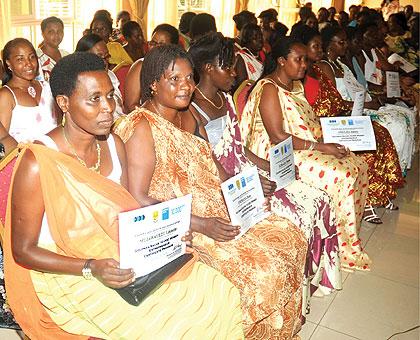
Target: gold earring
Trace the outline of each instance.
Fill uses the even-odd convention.
[[[66,122],[66,113],[64,113],[62,117],[62,122],[61,123],[62,127],[64,127]]]

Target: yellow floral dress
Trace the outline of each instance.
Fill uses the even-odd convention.
[[[227,242],[217,242],[203,234],[195,233],[193,243],[200,255],[200,260],[220,271],[226,277],[240,290],[244,329],[247,339],[290,339],[299,331],[301,310],[303,273],[307,250],[306,237],[300,229],[287,220],[272,215],[253,227],[244,235],[238,239]],[[118,125],[115,132],[126,142],[133,134],[136,124],[142,119],[147,119],[152,131],[156,156],[156,163],[149,189],[149,196],[162,201],[190,193],[193,195],[192,214],[204,217],[215,217],[230,219],[222,196],[218,171],[212,157],[212,152],[210,144],[187,132],[181,130],[162,117],[145,109],[136,109]]]
[[[358,235],[368,189],[367,164],[353,154],[343,159],[338,159],[331,155],[324,154],[318,151],[300,150],[295,150],[294,155],[301,179],[309,184],[326,191],[331,197],[336,211],[340,253],[342,267],[351,270],[369,270],[370,261],[367,255],[363,250]],[[263,87],[267,83],[274,84],[278,90],[278,96],[283,116],[283,128],[286,132],[303,139],[311,141],[319,141],[322,137],[322,132],[320,124],[304,95],[302,82],[298,81],[294,82],[294,89],[289,92],[276,85],[272,80],[265,78],[258,83],[251,93],[241,119],[240,127],[244,145],[261,158],[269,159],[269,149],[273,146],[264,125],[259,109],[259,105]]]

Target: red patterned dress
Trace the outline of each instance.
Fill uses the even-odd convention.
[[[374,121],[372,123],[376,139],[377,151],[365,152],[358,152],[357,155],[361,157],[368,165],[369,190],[366,205],[381,206],[388,204],[388,199],[394,199],[396,196],[396,189],[402,187],[404,182],[397,152],[391,137],[387,129]],[[349,108],[343,99],[331,80],[324,74],[320,68],[314,65],[313,69],[318,79],[306,75],[305,88],[305,94],[315,113],[319,117],[343,116],[348,114]]]

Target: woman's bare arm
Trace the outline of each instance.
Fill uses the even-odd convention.
[[[124,85],[124,107],[127,114],[134,110],[136,106],[140,106],[141,92],[140,77],[142,66],[143,60],[137,60],[130,68],[126,76],[126,79]]]
[[[32,152],[27,151],[24,155],[15,176],[12,192],[12,227],[11,232],[12,252],[16,263],[26,268],[43,272],[47,272],[74,275],[81,275],[86,259],[79,259],[60,255],[45,249],[38,246],[38,242],[41,229],[42,221],[45,209],[39,175],[39,167]],[[118,262],[112,259],[100,259],[91,262],[91,266],[92,274],[102,281],[106,285],[116,288],[123,287],[132,282],[133,276],[132,270],[128,269],[120,270]]]
[[[275,85],[268,83],[263,86],[259,107],[264,126],[269,136],[271,143],[275,145],[283,141],[290,136],[292,136],[293,144],[293,148],[296,150],[305,150],[309,148],[311,142],[297,137],[285,132],[283,129],[283,117],[279,99],[278,96],[278,91]],[[337,144],[331,143],[326,144],[324,143],[315,143],[314,149],[323,152],[327,154],[331,154],[338,158],[344,158],[349,152],[344,148]]]
[[[0,90],[0,143],[3,144],[5,151],[5,156],[11,152],[12,150],[16,148],[17,144],[16,140],[9,134],[10,123],[11,123],[12,112],[14,108],[14,100],[12,95],[8,89],[4,88]]]

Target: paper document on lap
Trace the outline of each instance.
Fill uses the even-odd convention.
[[[174,260],[184,254],[186,250],[186,243],[180,240],[190,228],[191,214],[192,194],[188,195],[150,206],[122,213],[119,214],[119,230],[120,268],[133,268],[137,278],[146,275]]]

